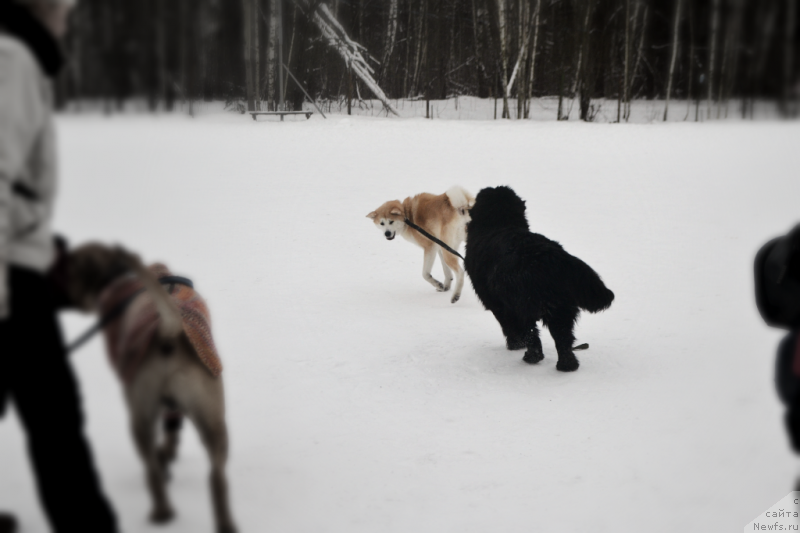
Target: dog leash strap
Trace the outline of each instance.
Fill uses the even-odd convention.
[[[100,320],[66,348],[68,354],[74,352],[89,340],[111,322],[120,316],[124,311],[137,296],[146,290],[143,288],[138,290],[121,302],[102,317]],[[165,276],[158,279],[163,285],[182,284],[194,289],[193,283],[190,279],[179,276]]]
[[[167,276],[159,278],[159,282],[164,285],[179,284],[187,286],[190,288],[194,288],[193,282],[189,279],[181,276]]]
[[[404,222],[411,227],[416,230],[429,239],[463,260],[465,260],[463,256],[458,252],[437,238],[433,236],[417,225],[413,223],[407,218],[405,218]]]

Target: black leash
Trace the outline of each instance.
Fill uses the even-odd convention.
[[[68,354],[78,349],[96,334],[122,314],[137,296],[144,292],[146,288],[141,288],[124,300],[118,304],[107,313],[94,325],[66,348]],[[193,283],[190,279],[179,276],[164,276],[157,281],[164,285],[172,285],[179,284],[194,288]]]
[[[406,224],[416,230],[429,239],[463,260],[465,260],[463,256],[458,252],[450,247],[446,244],[437,238],[433,236],[417,225],[413,223],[407,218],[403,219]]]

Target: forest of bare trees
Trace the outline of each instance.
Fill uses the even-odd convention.
[[[785,117],[800,114],[798,67],[797,0],[160,0],[80,0],[67,46],[70,62],[58,84],[59,103],[100,100],[112,111],[131,98],[146,101],[151,109],[172,109],[176,102],[223,100],[233,108],[273,109],[282,104],[288,109],[299,109],[305,97],[300,85],[316,100],[349,101],[384,96],[388,99],[444,99],[460,94],[499,99],[501,110],[498,117],[528,118],[531,97],[558,97],[558,118],[565,118],[564,101],[576,99],[582,120],[593,120],[593,98],[615,101],[618,121],[628,119],[632,99],[665,99],[664,117],[677,112],[691,120],[719,118],[732,113],[751,118],[756,99],[775,99]],[[284,64],[300,83],[295,83],[280,65]]]

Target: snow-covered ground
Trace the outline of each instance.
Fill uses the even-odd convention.
[[[799,123],[586,124],[577,122],[404,120],[363,117],[254,122],[241,115],[209,114],[196,119],[180,116],[64,116],[58,122],[64,173],[56,226],[75,243],[90,239],[119,242],[192,278],[209,302],[224,363],[231,437],[230,479],[234,514],[243,532],[683,532],[736,531],[790,492],[798,468],[782,428],[782,412],[771,381],[774,350],[781,333],[763,326],[753,303],[751,260],[761,244],[800,220]],[[385,201],[425,191],[441,193],[456,182],[475,192],[482,187],[508,183],[527,201],[531,226],[594,266],[617,296],[610,311],[581,316],[577,341],[591,344],[578,373],[557,373],[553,341],[544,330],[545,361],[533,367],[521,362],[522,352],[506,352],[500,328],[467,286],[456,305],[421,279],[422,252],[403,240],[386,241],[364,215]],[[188,426],[170,489],[179,517],[161,529],[147,524],[148,501],[141,466],[130,439],[120,390],[97,338],[73,357],[84,394],[90,436],[105,485],[126,531],[202,532],[212,530],[206,459],[193,430]],[[0,422],[0,508],[16,511],[27,533],[45,531],[15,415]],[[68,313],[63,320],[70,339],[92,323],[92,318]]]

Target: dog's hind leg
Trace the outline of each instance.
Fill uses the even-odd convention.
[[[179,437],[183,422],[183,415],[177,408],[173,401],[170,398],[170,403],[163,415],[162,420],[163,435],[164,439],[157,452],[160,465],[166,478],[169,478],[169,464],[174,461],[177,455],[177,449],[179,442]]]
[[[558,371],[573,371],[577,370],[579,366],[579,362],[573,352],[573,348],[575,340],[573,329],[579,312],[577,308],[558,308],[545,315],[544,321],[549,330],[551,335],[555,342],[558,355],[558,361],[556,367]]]
[[[431,272],[436,256],[436,249],[432,244],[424,248],[423,278],[433,286],[437,291],[442,292],[446,290],[444,285],[432,276]]]
[[[228,499],[228,487],[225,471],[228,449],[228,437],[224,409],[225,409],[222,379],[212,376],[188,346],[179,355],[182,364],[181,373],[176,375],[169,385],[169,391],[183,411],[193,422],[208,453],[211,465],[210,483],[217,533],[235,533],[237,529],[233,522]]]
[[[211,464],[210,483],[217,533],[235,533],[237,529],[233,522],[229,506],[228,487],[225,471],[225,465],[227,460],[228,444],[227,428],[224,416],[224,404],[221,381],[217,377],[215,386],[205,388],[210,397],[200,399],[194,411],[193,419],[203,442],[207,450]]]
[[[153,506],[150,516],[150,520],[156,523],[163,523],[171,520],[175,515],[167,496],[163,472],[156,452],[155,441],[155,425],[158,414],[158,405],[156,401],[146,401],[150,398],[140,396],[131,398],[130,404],[132,412],[132,429],[137,449],[145,466],[148,487],[151,495]]]
[[[454,278],[453,277],[453,272],[445,259],[445,255],[449,255],[444,252],[443,250],[439,249],[438,251],[438,255],[442,266],[444,278],[444,291],[448,291]]]
[[[454,293],[451,299],[451,303],[456,303],[460,298],[464,283],[465,274],[463,269],[454,255],[448,252],[440,252],[440,257],[443,264],[447,266],[455,272],[456,282]],[[449,280],[446,285],[449,289]],[[452,280],[452,273],[449,279]]]

